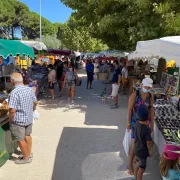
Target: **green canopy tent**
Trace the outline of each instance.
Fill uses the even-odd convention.
[[[31,57],[32,58],[34,58],[34,52],[33,48],[28,46],[24,44],[19,41],[14,40],[10,40],[0,39],[0,56],[4,57],[2,58],[6,58],[11,54],[12,56],[16,56],[17,54],[21,56],[23,55],[27,55]]]

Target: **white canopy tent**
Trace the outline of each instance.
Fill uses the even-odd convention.
[[[112,50],[110,51],[103,51],[99,52],[100,57],[101,56],[105,56],[104,55],[107,57],[124,57],[128,55],[130,53],[118,50]]]
[[[160,58],[162,57],[166,59],[166,61],[175,60],[176,62],[176,64],[180,64],[180,36],[173,36],[171,37],[166,37],[158,39],[146,41],[140,41],[138,42],[136,47],[136,51],[130,54],[129,53],[128,59],[146,58],[150,59],[151,58]]]
[[[20,42],[30,47],[34,48],[39,51],[40,50],[47,50],[47,49],[46,45],[42,42],[34,41],[22,41]]]

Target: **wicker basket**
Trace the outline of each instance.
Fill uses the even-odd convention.
[[[8,113],[8,109],[6,109],[0,108],[0,118],[1,118],[7,115]]]

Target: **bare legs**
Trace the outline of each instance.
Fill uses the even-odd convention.
[[[129,156],[128,168],[130,172],[129,174],[132,174],[133,172],[133,161],[135,156],[134,153],[134,149],[135,139],[132,139],[132,143]]]
[[[137,160],[135,167],[134,174],[136,178],[136,180],[142,180],[143,174],[145,170],[146,169],[139,168],[139,163]]]
[[[32,137],[30,136],[25,136],[25,140],[27,144],[28,148],[29,156],[31,154],[32,150]]]
[[[24,159],[28,160],[31,153],[32,145],[32,140],[31,136],[27,136],[26,135],[25,140],[21,141],[18,141],[18,144],[20,148],[23,155]]]
[[[51,95],[51,99],[54,100],[54,90],[53,89],[49,89]]]
[[[118,105],[118,96],[114,96],[116,97],[113,97],[114,103],[114,105]]]
[[[74,100],[75,92],[75,87],[71,87],[71,99]]]
[[[69,87],[68,90],[68,97],[72,99],[70,100],[74,100],[75,92],[75,87]]]

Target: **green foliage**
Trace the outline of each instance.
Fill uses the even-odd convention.
[[[76,51],[79,50],[85,52],[92,52],[104,50],[108,49],[107,45],[103,44],[102,41],[92,37],[92,36],[89,30],[89,27],[83,26],[84,24],[84,20],[83,18],[76,20],[78,19],[74,16],[76,15],[74,13],[70,18],[68,22],[64,24],[64,26],[62,32],[62,41],[64,45],[68,48]]]
[[[91,34],[95,37],[100,39],[104,42],[111,48],[117,49],[132,50],[135,48],[137,41],[143,40],[147,40],[169,35],[176,35],[180,33],[180,15],[179,11],[180,5],[180,1],[174,0],[97,0],[61,0],[64,4],[71,8],[75,10],[77,18],[83,18],[86,23],[86,27],[88,26],[91,30]]]
[[[61,48],[65,48],[74,50],[89,51],[97,51],[104,50],[108,48],[102,41],[97,38],[92,37],[92,32],[91,32],[93,25],[90,29],[85,17],[78,17],[78,14],[74,13],[70,18],[65,24],[57,23],[52,23],[43,17],[42,18],[42,29],[43,41],[47,46],[49,48],[54,48],[56,49]],[[17,0],[0,0],[0,37],[5,37],[11,39],[16,39],[15,35],[17,30],[22,33],[23,39],[35,40],[35,39],[39,38],[40,34],[40,17],[37,13],[30,11],[28,7],[23,3]]]
[[[23,36],[28,38],[29,39],[34,39],[39,37],[40,35],[40,17],[37,13],[33,12],[30,12],[28,18],[28,22],[26,23],[21,27],[22,29]]]
[[[46,43],[47,48],[57,49],[61,49],[62,48],[61,41],[57,39],[58,38],[54,35],[46,35],[42,37],[42,40],[45,45]],[[36,40],[39,41],[38,37]]]

